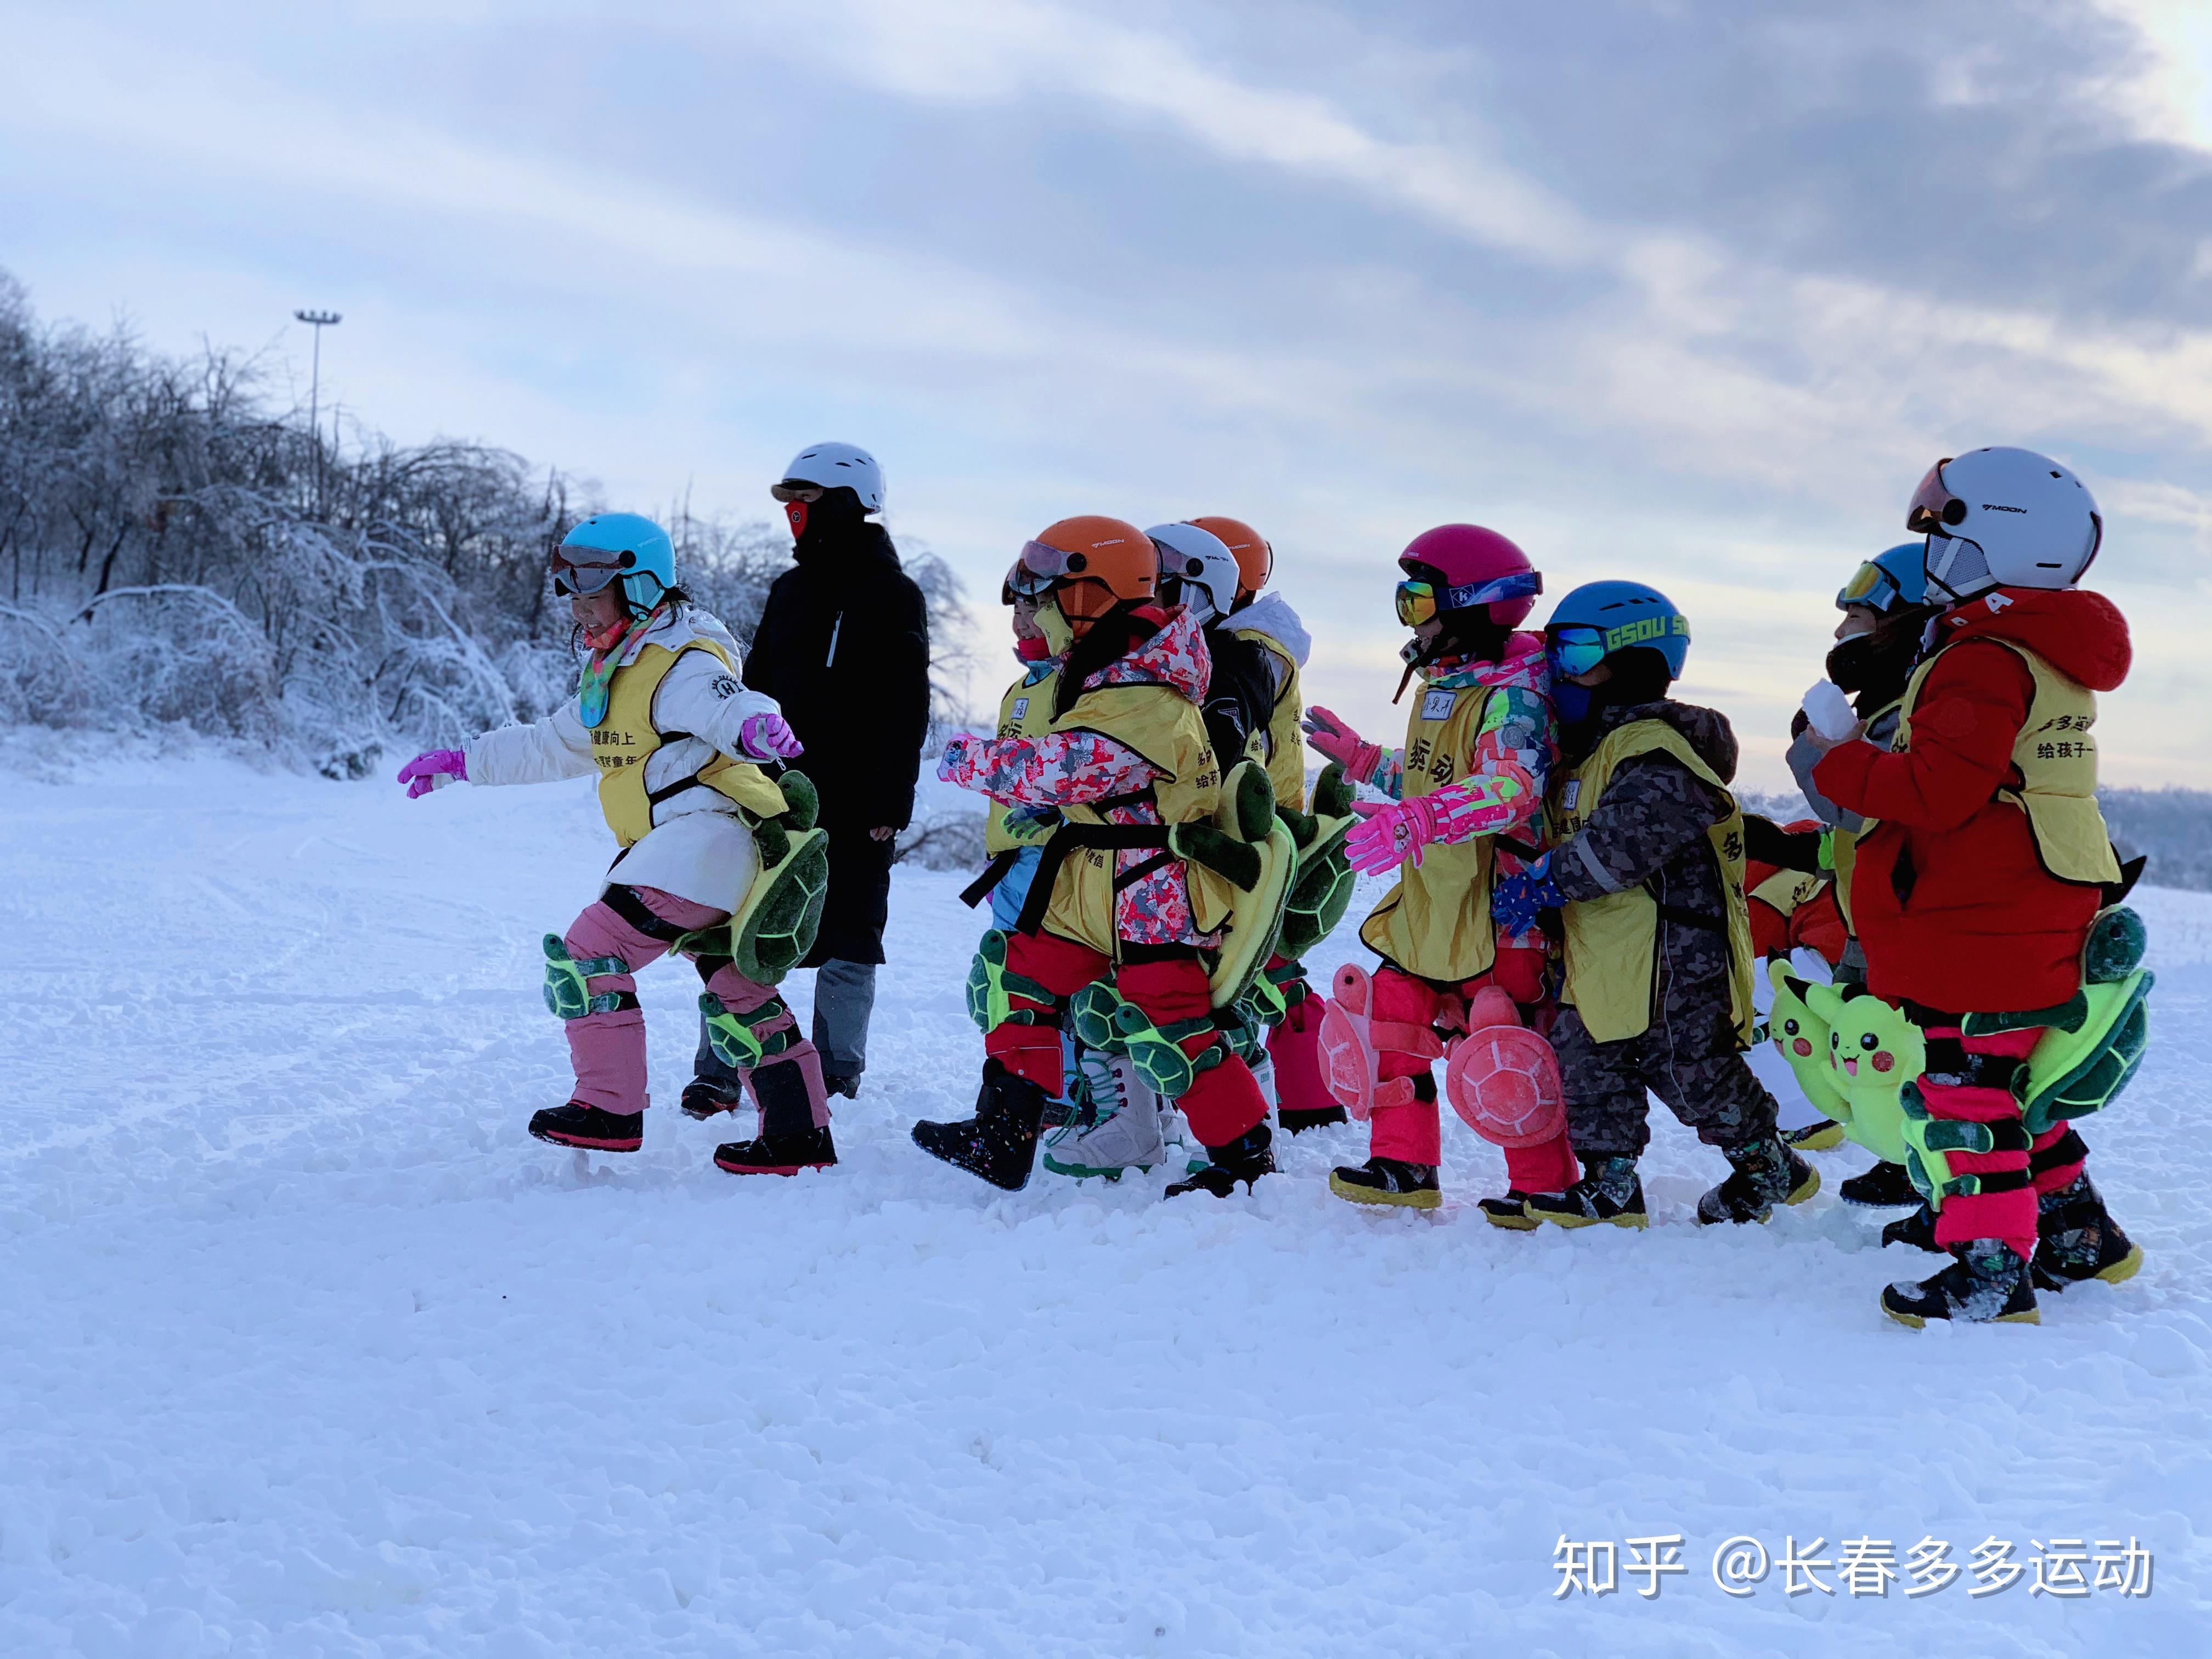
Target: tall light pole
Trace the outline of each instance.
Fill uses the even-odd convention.
[[[317,507],[319,513],[322,470],[319,417],[319,346],[320,333],[325,327],[338,325],[343,319],[339,313],[325,310],[301,309],[295,312],[295,319],[312,326],[314,330],[313,362],[311,375],[311,431],[315,441],[317,462]]]

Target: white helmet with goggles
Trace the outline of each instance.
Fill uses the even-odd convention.
[[[1923,477],[1909,505],[1906,528],[1927,537],[1923,557],[1930,598],[1952,605],[1999,586],[2057,590],[2073,586],[2093,562],[2101,544],[2102,520],[2092,495],[2072,471],[2039,453],[2012,447],[1986,447],[1940,461]]]
[[[1164,605],[1183,605],[1200,626],[1207,626],[1231,613],[1240,590],[1240,568],[1235,554],[1219,537],[1192,522],[1157,525],[1146,532],[1158,550],[1158,597]]]

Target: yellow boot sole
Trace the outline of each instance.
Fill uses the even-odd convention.
[[[1528,1212],[1537,1224],[1549,1223],[1568,1229],[1577,1229],[1600,1224],[1608,1224],[1626,1229],[1643,1230],[1648,1228],[1648,1214],[1644,1212],[1626,1212],[1616,1217],[1605,1218],[1555,1214],[1531,1210]]]
[[[2141,1245],[2134,1245],[2125,1257],[2095,1274],[2094,1278],[2110,1284],[2119,1284],[2133,1277],[2143,1264],[2145,1255]]]
[[[1921,1316],[1893,1310],[1885,1303],[1880,1304],[1885,1316],[1896,1322],[1912,1329],[1924,1329],[1927,1322]],[[1989,1322],[2002,1322],[2040,1325],[2039,1310],[2031,1310],[2024,1313],[2000,1316]]]
[[[1434,1189],[1406,1193],[1389,1192],[1345,1182],[1334,1171],[1329,1177],[1330,1190],[1338,1197],[1350,1202],[1374,1206],[1402,1207],[1427,1211],[1437,1209],[1442,1202],[1441,1192]]]
[[[1800,1152],[1823,1152],[1832,1149],[1842,1143],[1845,1137],[1844,1127],[1839,1123],[1832,1123],[1826,1127],[1803,1139],[1793,1143],[1794,1150]]]

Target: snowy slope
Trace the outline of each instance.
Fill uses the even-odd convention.
[[[1498,1157],[1448,1119],[1448,1207],[1431,1218],[1353,1212],[1322,1185],[1359,1135],[1305,1136],[1253,1200],[1157,1201],[1158,1179],[994,1194],[912,1150],[913,1119],[965,1113],[981,1049],[961,1011],[960,975],[975,929],[952,877],[902,872],[867,1091],[836,1123],[845,1164],[823,1176],[737,1182],[708,1163],[717,1132],[672,1112],[689,1054],[693,976],[668,966],[644,976],[659,1098],[641,1156],[584,1158],[527,1139],[526,1114],[564,1097],[563,1046],[538,995],[539,933],[566,925],[607,854],[586,788],[447,791],[411,805],[393,787],[267,776],[232,763],[114,761],[72,784],[15,781],[0,797],[12,1027],[0,1213],[0,1655],[2193,1655],[2207,1651],[2212,1528],[2212,1166],[2200,1079],[2212,1059],[2212,896],[2149,892],[2160,1049],[2129,1099],[2087,1132],[2114,1207],[2151,1252],[2137,1282],[2045,1297],[2042,1328],[1908,1333],[1879,1317],[1874,1297],[1907,1262],[1828,1194],[1762,1227],[1716,1235],[1689,1224],[1692,1200],[1724,1167],[1659,1113],[1650,1233],[1504,1235],[1481,1224],[1472,1199],[1502,1186]],[[2158,1564],[2149,1597],[1932,1595],[1724,1596],[1707,1568],[1733,1534],[1761,1539],[1953,1543],[2139,1537]],[[1553,1600],[1555,1542],[1674,1533],[1690,1571],[1660,1593]],[[1822,1160],[1830,1183],[1866,1162],[1850,1151]]]

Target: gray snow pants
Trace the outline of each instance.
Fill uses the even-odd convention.
[[[1609,1156],[1638,1157],[1649,1141],[1647,1092],[1657,1095],[1707,1146],[1734,1146],[1774,1133],[1778,1104],[1734,1047],[1732,1036],[1708,1032],[1700,1042],[1685,1042],[1662,1020],[1637,1037],[1602,1042],[1593,1040],[1575,1008],[1562,1008],[1549,1037],[1560,1065],[1572,1152],[1583,1161]]]

